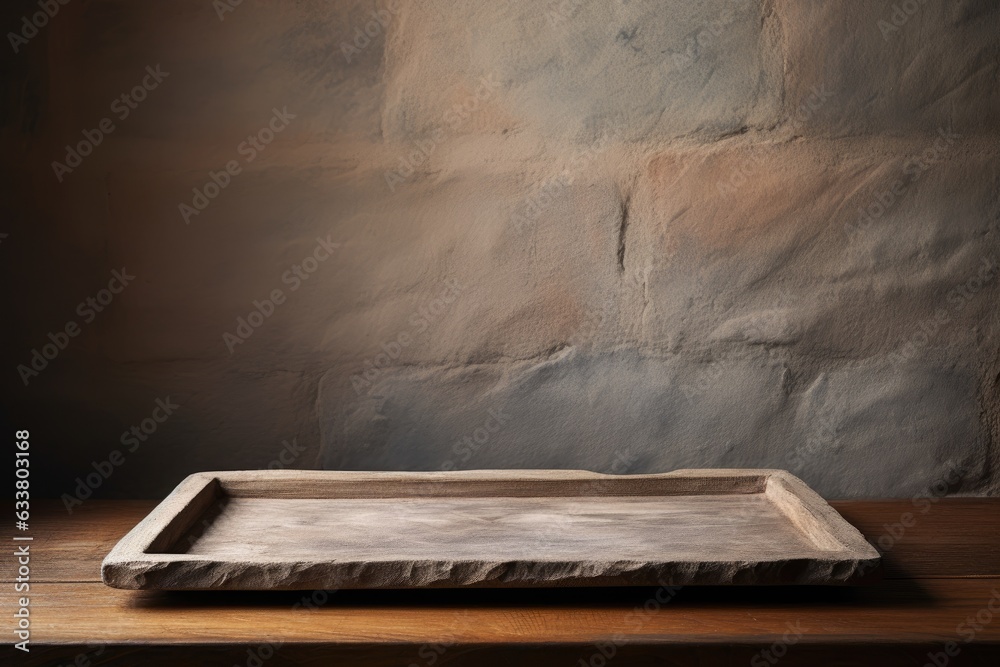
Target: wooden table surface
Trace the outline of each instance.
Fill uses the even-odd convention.
[[[861,588],[758,588],[467,590],[298,592],[292,593],[154,593],[111,589],[100,583],[100,562],[111,546],[156,504],[151,501],[87,501],[69,516],[60,503],[47,503],[33,511],[31,529],[31,653],[13,650],[12,630],[2,652],[3,664],[48,665],[286,665],[520,665],[695,665],[699,664],[788,665],[1000,665],[1000,499],[943,499],[931,504],[907,500],[834,502],[834,506],[884,552],[885,578],[880,584]],[[2,616],[11,624],[15,565],[5,566]]]

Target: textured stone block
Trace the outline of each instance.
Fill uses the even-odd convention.
[[[900,0],[892,2],[856,2],[852,0],[809,2],[782,0],[775,4],[785,38],[787,77],[786,110],[800,135],[847,135],[883,133],[898,136],[913,132],[933,133],[943,127],[970,134],[993,133],[1000,118],[1000,92],[996,84],[1000,59],[1000,46],[996,38],[1000,7],[989,0],[950,2],[939,0]],[[804,122],[794,122],[794,114],[818,88],[830,98]]]
[[[762,3],[715,0],[701,3],[644,1],[625,3],[583,2],[539,3],[523,1],[498,4],[413,3],[406,6],[387,59],[387,86],[382,128],[387,138],[402,139],[424,136],[449,123],[449,112],[464,105],[476,110],[454,128],[454,132],[527,132],[538,137],[589,141],[611,131],[628,140],[654,140],[690,135],[711,137],[736,132],[748,126],[767,126],[776,123],[781,91],[779,51]],[[483,77],[499,84],[478,106],[474,101]]]

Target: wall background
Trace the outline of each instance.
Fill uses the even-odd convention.
[[[34,37],[3,55],[3,298],[3,383],[9,428],[32,428],[40,493],[160,497],[190,471],[278,466],[352,469],[555,467],[647,473],[683,467],[781,467],[797,473],[827,497],[912,495],[950,477],[948,493],[997,493],[1000,426],[997,284],[1000,171],[999,7],[991,0],[880,2],[771,0],[495,2],[311,0],[276,2],[70,0]],[[66,147],[91,138],[105,117],[114,128],[71,172],[54,173],[53,160],[69,165]],[[80,329],[52,359],[35,358],[37,376],[19,370],[72,323]],[[3,30],[18,31],[31,2],[6,7]],[[114,102],[146,79],[145,99],[125,108]],[[100,292],[121,269],[135,277],[117,294]],[[88,319],[86,298],[113,297]]]

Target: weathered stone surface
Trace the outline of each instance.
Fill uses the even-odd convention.
[[[982,486],[992,461],[988,434],[978,419],[976,376],[923,361],[882,362],[823,373],[814,360],[726,357],[694,361],[680,355],[657,358],[629,352],[590,356],[570,347],[538,361],[468,367],[388,369],[359,382],[360,392],[337,386],[339,373],[323,379],[319,402],[325,467],[336,469],[440,470],[519,467],[583,466],[604,472],[667,470],[694,466],[741,467],[749,464],[792,469],[829,498],[864,495],[875,477],[883,495],[901,497],[926,492],[929,486],[959,469],[961,479],[950,479],[951,491]]]
[[[608,476],[574,470],[486,471],[437,473],[249,471],[193,474],[118,543],[102,564],[102,579],[110,586],[129,589],[328,590],[359,588],[593,586],[611,585],[844,584],[871,578],[880,561],[876,550],[821,498],[788,472],[771,470],[682,470],[660,475]]]
[[[45,420],[54,474],[38,476],[47,496],[68,492],[167,394],[185,406],[97,494],[163,495],[181,475],[198,469],[266,466],[292,437],[308,449],[292,465],[435,470],[451,461],[458,467],[566,467],[651,473],[685,466],[789,466],[826,495],[881,496],[923,492],[956,464],[966,469],[953,494],[1000,490],[997,317],[1000,205],[996,9],[990,2],[584,2],[537,3],[351,2],[243,3],[221,17],[202,0],[156,4],[97,0],[68,6],[11,62],[0,128],[5,155],[0,271],[8,283],[1,326],[10,414]],[[108,115],[117,128],[60,182],[51,165]],[[71,321],[83,329],[26,387],[19,369]],[[159,64],[169,75],[123,120],[109,104]],[[76,310],[123,267],[136,279],[89,323]],[[492,408],[515,415],[467,460],[453,446],[483,427]],[[276,108],[296,116],[249,162],[238,146],[267,125]],[[189,221],[180,212],[234,158],[241,171]],[[301,283],[290,272],[323,246],[331,251]],[[919,10],[883,36],[878,21],[916,3]],[[52,419],[53,404],[73,418]],[[285,302],[267,305],[277,288]]]
[[[526,0],[490,5],[460,4],[441,1],[408,4],[386,59],[387,97],[382,116],[384,136],[393,139],[426,136],[442,125],[451,125],[449,112],[458,104],[472,106],[484,76],[494,93],[482,92],[483,102],[468,122],[453,122],[458,132],[527,132],[543,140],[558,138],[589,141],[609,132],[633,141],[665,139],[686,135],[719,136],[749,127],[776,124],[781,90],[779,49],[773,37],[764,3],[715,0],[699,3],[642,1],[625,3],[578,1],[538,3]]]
[[[756,338],[813,357],[863,358],[895,352],[942,308],[945,318],[926,345],[974,347],[974,327],[993,311],[1000,255],[995,236],[1000,207],[995,188],[1000,181],[995,152],[977,138],[949,137],[945,140],[877,141],[865,140],[737,146],[653,156],[637,185],[631,212],[625,266],[629,275],[641,275],[644,287],[643,333],[650,342],[670,350],[699,349]],[[744,331],[755,312],[757,329],[751,337]]]
[[[932,493],[935,485],[944,482],[950,492],[979,485],[988,477],[993,461],[987,446],[988,434],[978,422],[977,379],[968,371],[943,367],[924,361],[918,363],[890,358],[876,363],[819,374],[801,389],[795,416],[800,446],[790,454],[786,468],[800,468],[816,489],[828,497],[846,497],[864,494],[868,475],[891,481],[889,495],[901,497]]]
[[[852,0],[806,2],[779,0],[775,5],[785,39],[786,103],[789,122],[799,134],[848,135],[884,133],[897,136],[915,132],[935,133],[939,128],[960,127],[971,133],[994,133],[1000,116],[1000,91],[996,84],[1000,62],[1000,45],[996,39],[1000,8],[989,0],[950,2],[935,0],[903,0],[891,2],[856,2]],[[806,123],[795,120],[801,109],[818,90],[826,99]]]

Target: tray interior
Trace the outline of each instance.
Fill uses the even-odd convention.
[[[880,556],[859,533],[799,479],[781,470],[683,470],[670,473],[618,476],[576,471],[476,471],[444,473],[418,473],[307,471],[240,471],[193,474],[114,547],[101,567],[105,583],[121,588],[214,589],[400,588],[430,586],[504,586],[645,585],[666,580],[684,584],[841,584],[868,579]]]
[[[666,557],[681,560],[734,560],[752,552],[758,558],[817,557],[829,552],[794,525],[767,495],[755,494],[645,497],[561,497],[317,499],[221,498],[206,513],[169,551],[213,557],[332,559],[349,561],[405,559],[422,560],[558,560],[591,559],[652,560]]]

